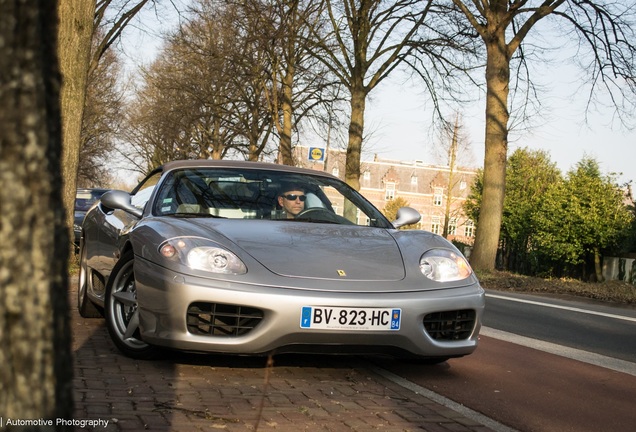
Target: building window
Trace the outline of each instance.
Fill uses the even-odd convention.
[[[457,219],[455,218],[450,218],[448,228],[448,234],[451,235],[456,235],[457,223]]]
[[[337,176],[335,177],[339,176],[339,169],[338,167],[334,167],[332,170],[332,175]]]
[[[465,230],[464,228],[465,234],[463,234],[467,237],[473,237],[474,235],[474,222],[471,220],[467,220],[465,224]]]
[[[434,188],[434,197],[433,202],[434,200],[434,206],[442,206],[443,196],[443,188]]]
[[[467,184],[466,181],[461,181],[460,184],[460,190],[465,190],[467,188]]]
[[[395,198],[395,186],[396,186],[394,182],[387,182],[385,188],[385,200],[391,200]]]
[[[369,179],[370,181],[370,170],[369,172],[368,170],[363,173],[363,179],[368,181]]]
[[[440,217],[438,216],[432,216],[431,231],[432,232],[435,234],[440,234]]]
[[[418,184],[418,180],[417,176],[413,175],[411,177],[411,185],[416,185]]]

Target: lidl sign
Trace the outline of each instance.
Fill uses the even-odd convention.
[[[308,159],[311,161],[324,161],[325,153],[324,148],[312,147],[310,147],[308,153]]]

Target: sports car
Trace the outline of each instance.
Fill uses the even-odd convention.
[[[118,190],[107,191],[86,215],[81,229],[78,307],[82,317],[104,317],[113,343],[127,356],[143,359],[155,357],[165,349],[227,354],[258,355],[289,353],[377,354],[416,358],[426,362],[436,362],[469,354],[476,349],[485,300],[483,290],[462,253],[443,237],[421,230],[398,230],[400,226],[415,223],[421,218],[418,212],[408,207],[401,208],[392,223],[356,190],[337,178],[321,171],[259,162],[192,160],[169,162],[151,172],[131,193]]]

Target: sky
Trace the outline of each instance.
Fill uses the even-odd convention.
[[[536,67],[532,76],[540,85],[541,115],[536,115],[532,120],[530,128],[511,132],[509,138],[509,156],[517,148],[527,147],[531,150],[545,150],[550,158],[564,174],[585,157],[592,157],[599,162],[602,174],[614,174],[618,182],[636,182],[636,130],[628,130],[613,121],[611,109],[586,111],[587,95],[580,91],[580,83],[576,71],[559,60],[560,52],[554,52],[552,62],[547,66]],[[396,73],[371,92],[365,116],[365,131],[370,134],[362,159],[371,160],[376,153],[380,158],[410,161],[416,160],[434,164],[441,163],[439,156],[439,145],[431,131],[432,127],[429,97],[414,83],[408,80],[404,74]],[[122,49],[127,73],[134,79],[138,65],[147,65],[153,60],[161,46],[161,32],[174,28],[178,20],[158,20],[156,13],[147,12],[141,19],[147,24],[140,28],[132,25],[124,34],[122,43],[118,46]],[[463,160],[470,160],[473,167],[483,167],[484,145],[485,103],[483,99],[479,100],[479,92],[475,90],[476,102],[462,106],[461,115],[471,154]],[[312,142],[301,143],[310,146],[323,146],[319,138],[312,138]],[[631,122],[636,124],[636,112]]]
[[[516,149],[526,147],[532,150],[544,150],[563,173],[567,172],[586,156],[597,160],[604,175],[614,173],[620,182],[636,181],[636,131],[627,129],[617,124],[612,125],[612,113],[609,109],[604,112],[590,111],[585,122],[587,96],[576,92],[579,84],[555,81],[541,91],[543,111],[532,123],[528,130],[510,132],[509,155]],[[396,78],[373,92],[364,125],[374,128],[372,148],[382,157],[401,160],[421,160],[432,163],[436,162],[432,148],[436,143],[430,133],[430,111],[426,107],[427,95],[414,85]],[[485,103],[482,99],[467,105],[460,113],[463,119],[470,148],[476,166],[483,167],[484,151]],[[551,68],[550,76],[559,75]]]

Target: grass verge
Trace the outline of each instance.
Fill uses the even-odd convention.
[[[626,282],[616,280],[597,283],[589,283],[567,278],[558,278],[546,279],[521,275],[509,272],[498,271],[476,273],[483,288],[501,291],[558,294],[565,294],[598,300],[632,305],[636,304],[636,286]]]

